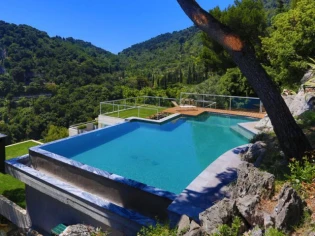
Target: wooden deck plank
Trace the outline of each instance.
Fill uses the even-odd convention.
[[[210,108],[205,108],[197,107],[194,109],[186,109],[178,107],[174,107],[170,108],[163,110],[163,112],[175,114],[173,113],[179,113],[185,115],[193,116],[197,116],[204,112],[210,112],[222,114],[226,114],[244,116],[256,118],[260,118],[259,119],[263,118],[266,114],[267,113],[250,112],[242,111],[230,110],[226,110]]]

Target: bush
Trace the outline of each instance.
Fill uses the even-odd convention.
[[[147,227],[143,227],[138,233],[137,236],[176,236],[177,234],[177,229],[171,229],[169,225],[166,225],[158,223],[154,226],[151,225]]]
[[[297,123],[303,128],[307,128],[313,126],[315,126],[315,112],[313,111],[307,111],[303,113],[297,117]]]
[[[258,141],[263,141],[267,143],[269,142],[273,142],[276,141],[276,137],[275,133],[269,133],[261,132],[263,133],[259,133],[253,136],[253,137],[250,141],[250,143],[254,143]]]
[[[298,161],[293,158],[289,164],[290,171],[290,175],[286,175],[286,176],[289,180],[294,188],[299,192],[301,193],[301,190],[303,193],[303,184],[306,183],[311,183],[314,181],[315,177],[315,170],[314,159],[310,159],[306,157],[304,157],[302,162]]]
[[[88,127],[85,125],[81,125],[76,128],[78,129],[84,129]]]
[[[278,230],[274,228],[268,228],[266,232],[265,231],[265,236],[285,236],[285,234]]]
[[[215,236],[236,236],[241,235],[239,231],[240,231],[241,223],[241,219],[239,217],[235,217],[233,221],[231,226],[225,225],[227,224],[221,225],[218,229],[218,233],[212,234]]]

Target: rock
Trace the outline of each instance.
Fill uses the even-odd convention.
[[[190,220],[188,216],[184,215],[182,215],[180,219],[180,220],[177,225],[178,227],[177,233],[178,235],[182,235],[189,231],[190,227]]]
[[[263,236],[264,235],[262,229],[258,228],[260,227],[256,227],[251,231],[250,236]]]
[[[211,234],[216,232],[217,227],[223,224],[228,224],[229,226],[232,222],[234,217],[238,215],[238,212],[235,201],[224,198],[224,199],[220,201],[205,211],[199,214],[199,217],[201,224],[202,227],[206,233]]]
[[[242,198],[238,198],[236,201],[236,205],[241,215],[246,221],[250,226],[255,227],[256,225],[263,226],[264,224],[264,214],[260,211],[257,208],[258,203],[259,205],[260,199],[258,195],[254,196],[250,195],[247,195]]]
[[[310,232],[306,235],[311,236],[315,236],[315,232],[313,231],[314,232]]]
[[[245,162],[239,166],[238,171],[238,177],[237,182],[234,188],[233,187],[232,198],[235,199],[241,197],[241,198],[247,195],[253,195],[251,196],[259,195],[261,199],[271,198],[274,192],[275,184],[274,186],[275,181],[275,177],[271,174],[266,172],[261,171],[253,166],[254,165],[249,163]]]
[[[259,121],[255,126],[254,128],[255,128],[261,131],[268,132],[272,131],[273,129],[273,127],[270,120],[268,116],[267,115]]]
[[[266,229],[272,227],[274,227],[274,223],[275,225],[274,221],[275,221],[273,217],[269,214],[265,212],[263,212],[264,222],[264,228]]]
[[[208,236],[208,234],[201,228],[194,230],[189,232],[187,235],[188,236]]]
[[[257,142],[249,146],[249,148],[247,152],[243,155],[241,155],[242,160],[252,163],[254,163],[259,162],[254,166],[260,165],[261,162],[266,152],[266,143],[265,143],[261,141],[257,141]]]
[[[310,109],[310,107],[305,98],[305,95],[304,90],[300,90],[297,95],[283,96],[285,97],[283,97],[293,116],[297,116]]]
[[[294,225],[298,224],[302,218],[303,216],[303,212],[305,204],[303,202],[296,192],[292,187],[287,184],[285,184],[282,189],[279,195],[279,199],[277,204],[274,210],[275,226],[278,229],[285,231],[290,231]]]
[[[91,226],[90,226],[79,224],[75,225],[72,225],[67,227],[65,231],[59,236],[90,236],[91,234],[95,234],[96,236],[97,230],[97,229]]]
[[[306,72],[301,80],[301,84],[304,84],[305,83],[313,77],[313,72],[314,71],[310,70]]]

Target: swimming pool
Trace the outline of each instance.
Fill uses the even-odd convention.
[[[234,132],[231,128],[239,123],[254,121],[254,119],[244,117],[220,115],[210,113],[206,113],[196,117],[182,117],[175,119],[163,124],[155,124],[143,122],[128,122],[64,140],[41,146],[40,148],[44,150],[81,163],[143,183],[147,185],[178,194],[199,174],[210,164],[223,153],[232,148],[243,144],[248,143],[248,139]]]

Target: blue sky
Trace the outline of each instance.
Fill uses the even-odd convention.
[[[21,24],[26,24],[46,32],[51,36],[71,37],[88,41],[99,47],[103,48],[114,53],[117,53],[126,48],[134,44],[147,40],[160,34],[183,29],[193,25],[181,9],[176,0],[80,0],[0,0],[1,12],[0,19],[10,23]],[[222,8],[226,8],[228,5],[233,4],[234,0],[198,0],[198,2],[203,8],[208,10],[218,5]]]

